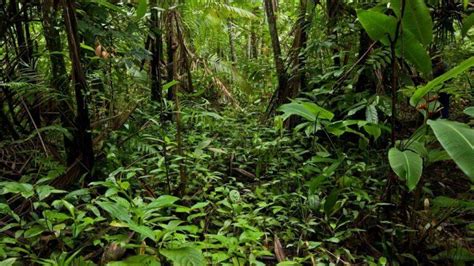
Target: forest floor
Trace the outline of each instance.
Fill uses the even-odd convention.
[[[141,261],[170,260],[177,265],[275,265],[281,261],[281,265],[356,264],[386,265],[388,260],[397,261],[402,265],[445,261],[455,256],[463,261],[471,261],[472,242],[468,238],[474,217],[465,208],[472,208],[472,203],[462,199],[469,198],[469,182],[458,182],[467,178],[450,162],[428,166],[423,177],[424,189],[408,194],[404,182],[396,181],[387,189],[387,176],[393,176],[387,162],[384,136],[366,146],[349,134],[334,139],[325,134],[309,134],[304,130],[284,130],[280,119],[264,123],[258,106],[246,107],[244,111],[228,108],[211,107],[207,102],[184,101],[182,111],[182,152],[178,148],[175,122],[161,122],[154,109],[136,109],[121,129],[113,132],[103,146],[105,158],[98,163],[96,175],[100,178],[85,188],[72,191],[57,191],[40,183],[35,186],[34,213],[22,216],[18,225],[12,220],[8,228],[21,227],[24,243],[18,243],[12,238],[3,238],[0,249],[39,262],[70,258],[87,265],[87,260],[102,264],[118,260]],[[52,167],[44,176],[53,177],[63,172]],[[47,197],[56,193],[62,195],[52,202]],[[180,179],[186,183],[184,192],[179,189]],[[423,207],[413,199],[421,194]]]
[[[181,222],[195,228],[192,234],[185,237],[194,240],[215,263],[246,261],[271,264],[289,257],[294,262],[372,263],[383,262],[388,257],[397,257],[400,262],[412,263],[418,259],[427,260],[445,259],[447,255],[440,253],[439,239],[448,246],[459,246],[462,252],[470,245],[463,240],[464,230],[444,221],[447,217],[435,210],[430,210],[430,199],[425,200],[425,208],[415,212],[416,218],[393,210],[419,208],[411,203],[413,195],[405,193],[402,183],[397,182],[392,192],[395,197],[391,199],[393,203],[387,203],[386,178],[381,178],[391,172],[385,158],[385,148],[378,142],[361,151],[357,144],[342,138],[329,140],[324,136],[307,137],[305,132],[289,132],[276,125],[262,123],[260,111],[239,112],[233,109],[217,110],[195,107],[183,109],[183,141],[184,159],[180,161],[177,152],[176,140],[167,139],[175,134],[173,125],[166,128],[148,128],[127,144],[127,148],[121,151],[128,158],[147,158],[133,163],[111,175],[126,177],[140,176],[145,187],[135,187],[137,195],[145,196],[140,191],[154,191],[154,196],[164,193],[171,194],[165,189],[177,184],[182,166],[188,183],[186,192],[179,202],[182,206],[170,211]],[[446,167],[455,169],[454,163],[430,166],[430,176],[425,177],[426,187],[433,197],[440,195],[458,196],[470,189],[466,186],[458,187],[449,185],[453,176],[464,178],[460,171],[446,171]],[[449,214],[467,222],[470,218],[451,210]],[[436,230],[417,230],[433,223],[439,225]],[[163,145],[159,144],[162,140],[166,143],[168,158],[163,157]],[[160,140],[156,133],[165,131],[167,136]],[[439,244],[427,245],[425,240],[434,240]]]

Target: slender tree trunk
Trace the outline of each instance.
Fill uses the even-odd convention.
[[[250,41],[250,58],[257,59],[258,57],[258,39],[254,23],[253,22],[251,26]]]
[[[54,89],[59,93],[60,97],[58,100],[58,109],[60,116],[62,127],[70,131],[74,137],[77,135],[77,131],[74,127],[74,117],[69,100],[70,95],[65,61],[62,53],[62,49],[60,33],[57,29],[57,13],[54,7],[54,0],[45,0],[42,7],[43,17],[43,23],[44,35],[51,63],[51,71],[52,75],[51,84]],[[64,143],[67,165],[72,165],[79,156],[77,144],[75,139],[70,139],[64,136]]]
[[[162,74],[160,66],[161,64],[163,52],[162,32],[160,20],[158,13],[158,10],[156,10],[157,2],[156,0],[150,0],[151,23],[150,28],[151,43],[151,47],[150,52],[152,53],[152,57],[150,69],[151,75],[151,97],[152,101],[160,102],[161,106],[162,96]]]
[[[367,89],[372,89],[374,94],[375,92],[375,85],[368,70],[364,69],[359,76],[358,80],[355,87],[356,92],[361,92]],[[359,57],[360,57],[370,49],[370,47],[371,43],[370,38],[364,29],[360,29],[359,42],[359,53],[358,51]],[[364,56],[359,63],[359,64],[363,66],[366,62],[368,57]]]
[[[179,93],[182,87],[182,83],[180,80],[180,71],[179,66],[181,49],[178,47],[184,48],[181,32],[180,33],[176,11],[171,11],[167,15],[167,31],[168,75],[168,82],[174,80],[179,82],[168,90],[168,99],[175,101],[175,108],[174,113],[176,121],[176,131],[177,153],[180,158],[179,163],[179,178],[178,195],[184,195],[185,190],[187,183],[187,177],[182,158],[184,158],[184,154],[182,144],[182,134],[181,113],[180,108]]]
[[[229,18],[227,21],[227,26],[229,41],[230,54],[230,58],[233,63],[236,63],[236,58],[235,45],[233,31],[232,21]]]
[[[288,102],[288,93],[287,89],[288,83],[288,78],[282,57],[281,49],[279,39],[277,28],[276,17],[274,11],[274,1],[270,0],[264,0],[265,7],[271,40],[272,44],[274,60],[275,65],[277,74],[278,82],[278,86],[276,91],[273,96],[267,109],[267,113],[270,114],[279,106],[284,103]]]
[[[76,123],[77,133],[76,139],[81,155],[81,160],[82,165],[90,176],[91,171],[94,163],[94,156],[92,144],[91,127],[87,99],[87,84],[84,72],[81,63],[79,51],[79,43],[77,29],[76,13],[74,6],[74,1],[63,0],[64,10],[64,17],[66,32],[69,48],[69,52],[72,64],[72,79],[75,91],[77,111]]]
[[[328,36],[330,36],[334,34],[334,42],[332,50],[333,58],[335,67],[336,66],[341,66],[341,62],[338,45],[337,42],[337,31],[335,31],[335,27],[337,23],[338,14],[339,10],[341,7],[339,0],[327,0],[326,5],[328,19],[327,26],[327,32]]]
[[[173,23],[168,21],[167,26],[167,34],[166,38],[167,44],[166,46],[167,50],[167,81],[168,83],[173,81],[174,77],[174,67],[173,69],[174,63],[174,55],[177,49],[178,45],[176,41],[173,37],[173,32],[172,25],[168,25]],[[167,94],[167,99],[169,100],[173,100],[173,89],[169,87]],[[172,20],[172,18],[168,17],[167,20]],[[166,15],[170,17],[170,14]]]
[[[308,0],[300,0],[300,5],[299,16],[296,23],[295,31],[295,35],[292,48],[291,55],[291,69],[296,73],[290,82],[292,86],[289,93],[291,97],[295,97],[298,93],[298,92],[306,87],[306,78],[305,73],[303,73],[306,62],[306,55],[305,50],[307,46],[308,34],[310,23],[308,19],[307,13],[308,5]]]

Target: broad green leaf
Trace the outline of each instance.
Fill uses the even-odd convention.
[[[152,229],[144,225],[139,225],[133,222],[132,222],[130,223],[129,224],[129,228],[134,231],[140,234],[143,238],[143,239],[148,238],[149,238],[154,241],[156,241],[156,237],[155,234]]]
[[[461,33],[462,31],[462,36],[466,36],[471,27],[474,25],[474,13],[472,13],[472,14],[464,18],[462,22],[462,28]]]
[[[466,200],[456,199],[444,196],[440,196],[433,199],[433,205],[434,207],[445,208],[461,208],[465,210],[474,209],[474,202],[470,200]]]
[[[171,81],[163,85],[163,91],[167,91],[170,88],[179,83],[178,81],[174,80]]]
[[[193,247],[181,247],[183,248],[171,249],[161,249],[160,252],[161,254],[173,262],[173,265],[178,266],[202,266],[206,265],[205,260],[202,254],[201,250]]]
[[[444,260],[448,259],[453,261],[456,262],[452,265],[466,265],[465,262],[473,262],[474,260],[474,254],[469,250],[463,247],[457,247],[446,250],[445,250],[432,257],[432,260],[436,261],[439,260]],[[472,263],[469,264],[472,265]]]
[[[396,30],[396,26],[397,22],[395,18],[376,11],[368,10],[357,10],[357,16],[364,29],[365,29],[370,38],[376,41],[381,41],[385,45],[389,45],[389,40],[388,36],[393,37]]]
[[[162,209],[160,208],[168,207],[175,203],[175,202],[179,200],[179,198],[174,196],[167,195],[163,195],[158,198],[154,200],[149,204],[147,205],[146,209],[149,210]]]
[[[17,259],[15,258],[10,258],[0,261],[0,266],[10,266],[14,265]]]
[[[105,265],[110,266],[140,266],[144,265],[151,266],[159,266],[161,265],[159,259],[153,256],[147,255],[137,255],[128,257],[124,260],[120,261],[110,262]]]
[[[472,117],[474,117],[474,107],[469,107],[467,108],[463,111],[463,112],[468,115]]]
[[[429,120],[428,122],[438,140],[449,155],[464,173],[474,181],[474,129],[469,128],[466,124],[445,120]]]
[[[432,33],[433,25],[429,10],[425,4],[423,0],[407,0],[402,20],[403,26],[404,31],[409,30],[421,44],[425,47],[431,43],[433,34]],[[401,0],[392,0],[391,5],[393,10],[399,18],[401,14]]]
[[[90,51],[95,52],[95,49],[94,48],[90,46],[85,44],[86,43],[80,43],[80,47],[82,48]]]
[[[370,135],[374,137],[375,141],[376,140],[381,136],[381,129],[378,125],[374,124],[368,124],[363,126],[364,130]]]
[[[2,195],[10,193],[17,194],[21,194],[24,198],[28,198],[34,195],[34,190],[32,185],[27,183],[13,182],[0,182],[0,195]]]
[[[67,191],[62,190],[58,190],[51,186],[47,185],[40,185],[42,186],[37,186],[35,190],[38,195],[38,197],[40,201],[50,196],[51,194],[56,193],[66,193]]]
[[[131,220],[129,212],[124,206],[120,205],[117,203],[102,201],[98,201],[97,203],[99,206],[110,214],[112,218],[114,218],[124,222],[131,223]]]
[[[448,71],[442,75],[429,82],[425,85],[417,89],[411,98],[409,103],[413,106],[416,106],[418,104],[422,97],[435,88],[436,86],[441,84],[450,79],[455,77],[465,71],[474,66],[474,55],[468,59],[462,62],[457,66]]]
[[[208,201],[204,202],[200,202],[195,204],[191,207],[191,210],[197,209],[201,209],[209,205],[211,203]]]
[[[427,51],[423,45],[416,39],[414,34],[408,31],[404,31],[401,36],[401,38],[397,43],[397,54],[415,66],[416,69],[421,72],[426,76],[431,76],[432,72],[432,65],[430,57]]]
[[[394,172],[401,178],[407,180],[407,186],[411,192],[417,185],[420,179],[422,173],[423,163],[422,158],[417,154],[409,150],[401,151],[396,148],[390,148],[388,155],[390,165]]]
[[[46,229],[41,226],[37,225],[31,227],[24,232],[24,236],[25,238],[29,238],[42,234],[45,230]]]
[[[283,117],[285,120],[292,115],[296,115],[304,118],[312,122],[314,122],[318,119],[330,120],[334,117],[333,113],[321,107],[314,103],[308,102],[299,102],[295,101],[290,103],[282,105],[278,110],[284,113]]]
[[[11,209],[9,205],[4,203],[0,203],[0,214],[6,214],[12,216],[16,221],[20,221],[20,219],[18,215],[12,210]]]
[[[375,105],[373,104],[370,105],[366,107],[366,113],[365,111],[366,117],[366,121],[374,124],[378,124],[379,121],[378,116],[377,110]]]
[[[434,162],[450,160],[451,159],[448,153],[444,150],[430,150],[427,155],[427,161],[430,163],[434,163]]]
[[[136,13],[137,19],[141,19],[145,14],[147,9],[147,0],[139,0],[138,3],[137,10],[136,8]]]

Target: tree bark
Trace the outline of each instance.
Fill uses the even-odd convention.
[[[300,0],[300,6],[299,15],[296,24],[295,31],[295,35],[291,51],[291,65],[290,69],[295,72],[294,76],[290,80],[289,96],[294,97],[298,94],[298,92],[306,87],[306,80],[305,73],[303,73],[306,62],[306,54],[304,50],[307,48],[308,33],[310,22],[308,19],[307,13],[308,5],[308,0]]]
[[[327,27],[327,32],[328,36],[330,36],[334,34],[334,42],[332,50],[334,63],[335,66],[342,66],[339,52],[340,53],[337,42],[337,31],[335,31],[335,27],[337,24],[338,12],[340,12],[341,4],[339,0],[327,0],[326,3],[327,14],[328,18]]]
[[[151,0],[150,2],[151,22],[150,29],[151,47],[150,52],[152,53],[152,57],[150,69],[151,75],[151,100],[153,101],[160,102],[161,106],[162,96],[162,80],[161,63],[163,55],[163,46],[162,35],[161,22],[156,9],[157,4],[157,0]]]
[[[79,147],[81,156],[80,161],[85,171],[90,175],[94,164],[94,156],[92,144],[91,128],[87,98],[87,84],[84,72],[81,63],[79,49],[79,42],[78,38],[76,14],[73,1],[63,0],[64,12],[64,20],[66,29],[66,33],[69,47],[69,52],[72,64],[72,79],[75,93],[77,113],[75,124],[77,129],[77,134],[76,138],[78,147]]]
[[[229,19],[227,19],[227,26],[229,41],[230,54],[230,58],[233,63],[236,63],[236,58],[235,47],[233,31],[232,21]]]
[[[272,45],[274,61],[278,80],[278,85],[277,89],[272,98],[267,109],[267,113],[270,114],[279,106],[289,101],[287,88],[288,84],[288,78],[282,57],[280,43],[277,28],[276,18],[274,10],[274,2],[271,0],[264,0],[265,8],[269,29]]]
[[[49,52],[51,71],[52,76],[51,81],[51,85],[59,94],[61,98],[58,101],[58,109],[62,126],[64,128],[71,132],[73,136],[77,136],[77,131],[74,127],[74,117],[69,100],[70,95],[65,61],[62,52],[62,47],[60,34],[56,27],[57,25],[57,13],[54,7],[54,0],[45,0],[42,7],[43,17],[43,27],[46,46]],[[79,150],[75,138],[71,139],[64,137],[64,143],[67,165],[71,166],[79,156],[78,152]]]

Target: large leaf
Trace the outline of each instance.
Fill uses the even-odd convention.
[[[461,208],[465,210],[470,210],[474,209],[474,202],[471,200],[464,200],[452,198],[444,196],[440,196],[433,199],[433,205],[434,207],[443,208]]]
[[[401,178],[407,180],[407,185],[410,191],[414,189],[418,183],[422,174],[423,162],[419,155],[409,150],[401,151],[396,148],[390,148],[388,155],[390,165],[394,172]]]
[[[421,44],[425,47],[431,43],[433,34],[432,35],[432,31],[433,25],[429,10],[425,4],[423,0],[409,0],[405,2],[406,4],[402,20],[403,26],[404,31],[408,30],[412,33]],[[396,15],[400,18],[401,12],[401,0],[392,0],[391,3],[392,8]]]
[[[397,23],[395,18],[381,13],[376,11],[368,10],[357,10],[357,15],[358,19],[366,31],[370,38],[376,41],[381,41],[384,45],[389,45],[389,40],[388,36],[393,37],[396,29],[396,23]]]
[[[474,25],[474,13],[473,13],[467,17],[464,18],[462,22],[462,36],[466,36],[471,27]]]
[[[10,258],[0,261],[0,266],[9,266],[14,265],[17,259],[18,258]]]
[[[312,122],[316,121],[318,119],[323,119],[330,120],[334,117],[333,113],[321,107],[314,103],[308,102],[299,102],[295,101],[290,103],[282,105],[278,110],[284,113],[282,118],[286,119],[292,115],[300,116]]]
[[[205,265],[205,260],[202,254],[201,250],[191,247],[181,247],[183,248],[171,249],[161,249],[160,252],[161,254],[173,262],[173,265],[178,266],[196,266]]]
[[[445,120],[429,120],[428,122],[438,140],[449,155],[452,158],[462,171],[474,181],[474,129],[469,128],[466,124]]]
[[[34,194],[34,190],[32,185],[27,183],[13,182],[0,182],[0,195],[9,194],[7,193],[19,194],[25,198],[28,198],[33,196]]]
[[[152,211],[158,209],[165,208],[163,207],[168,207],[172,205],[177,201],[179,200],[179,198],[174,196],[167,195],[163,195],[149,203],[146,208],[147,211]]]
[[[422,97],[435,88],[436,86],[441,84],[450,79],[455,77],[465,71],[474,66],[474,55],[468,59],[462,62],[457,66],[448,71],[442,75],[429,82],[424,86],[417,89],[413,95],[410,100],[410,104],[414,106],[418,104]]]
[[[123,206],[117,203],[106,201],[98,201],[97,203],[99,206],[110,214],[112,218],[128,223],[131,223],[131,220],[129,210]]]
[[[409,31],[403,31],[401,38],[397,43],[397,53],[404,58],[409,62],[414,65],[417,70],[421,72],[426,76],[430,76],[432,72],[432,65],[430,57],[427,52],[427,51],[420,41],[416,39],[415,35]]]
[[[463,112],[471,117],[474,117],[474,106],[466,108]]]

